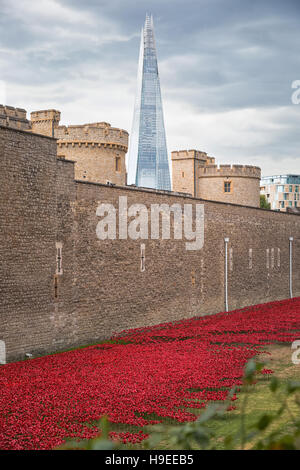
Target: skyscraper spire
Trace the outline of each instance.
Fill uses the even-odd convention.
[[[168,155],[167,151],[161,94],[154,34],[153,17],[146,14],[145,26],[142,30],[137,83],[137,89],[129,151],[128,158],[128,184],[158,189],[170,190],[171,186]]]

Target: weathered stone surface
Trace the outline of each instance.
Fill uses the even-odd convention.
[[[300,219],[298,215],[270,211],[230,204],[211,202],[167,192],[83,182],[74,180],[74,163],[56,158],[57,144],[54,139],[0,126],[0,184],[1,190],[0,219],[1,232],[0,237],[0,340],[5,342],[8,361],[24,358],[26,353],[37,355],[97,342],[120,330],[224,311],[224,237],[229,237],[229,277],[228,292],[230,309],[289,297],[289,237],[293,236],[293,295],[300,296]],[[99,240],[95,234],[99,219],[95,212],[100,203],[112,203],[118,209],[119,196],[128,196],[128,206],[134,203],[144,204],[149,208],[151,204],[205,204],[205,240],[203,249],[198,251],[186,251],[185,240]],[[62,247],[62,274],[57,274],[57,246]],[[145,245],[145,270],[141,272],[141,244]]]

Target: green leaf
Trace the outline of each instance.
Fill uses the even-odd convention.
[[[218,406],[214,404],[210,405],[206,408],[206,409],[200,416],[197,420],[196,422],[200,424],[204,423],[208,421],[215,416],[217,412]]]
[[[225,437],[224,441],[224,445],[226,449],[229,449],[233,447],[233,436],[231,435],[229,435]]]
[[[273,420],[273,416],[266,414],[262,415],[256,424],[256,428],[260,430],[263,430],[267,428],[272,421]]]
[[[275,376],[271,378],[270,386],[270,390],[273,392],[274,392],[278,389],[279,385],[279,381]]]

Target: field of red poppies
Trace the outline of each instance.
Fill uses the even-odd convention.
[[[240,384],[245,364],[250,358],[262,352],[265,345],[280,342],[290,343],[300,337],[300,298],[270,303],[242,309],[228,314],[223,313],[147,328],[127,331],[113,338],[114,342],[92,346],[87,348],[10,364],[0,367],[0,449],[50,449],[63,443],[66,438],[90,438],[98,435],[99,429],[93,424],[106,414],[111,422],[141,427],[140,432],[111,433],[113,438],[120,438],[127,442],[138,442],[145,438],[142,426],[159,421],[159,417],[172,418],[180,422],[196,420],[196,416],[192,412],[193,408],[204,408],[207,402],[214,400],[224,400],[232,386]]]

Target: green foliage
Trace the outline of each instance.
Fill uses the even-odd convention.
[[[260,197],[260,208],[265,209],[269,209],[269,210],[271,209],[271,205],[272,204],[268,203],[266,196],[261,194]]]
[[[292,450],[300,449],[300,381],[280,382],[279,378],[273,377],[269,380],[268,389],[275,398],[278,405],[276,411],[266,412],[258,416],[253,423],[246,425],[245,419],[248,399],[253,386],[257,381],[264,367],[263,363],[251,359],[245,367],[241,397],[241,408],[238,417],[240,424],[236,431],[222,437],[223,447],[227,449]],[[218,403],[209,404],[196,421],[185,423],[181,425],[158,425],[145,427],[150,437],[143,441],[138,448],[151,449],[164,448],[180,450],[211,449],[216,449],[216,436],[210,425],[212,420],[228,419],[228,407],[232,404],[231,399],[236,392],[236,386],[229,393],[226,401]],[[100,422],[101,436],[91,440],[78,442],[71,441],[64,445],[62,449],[110,450],[117,449],[137,449],[132,445],[127,445],[109,439],[109,422],[105,416]],[[274,423],[281,417],[284,412],[288,412],[290,416],[290,425],[283,432],[280,426],[274,427]],[[295,417],[289,407],[289,402],[292,398],[297,407],[299,414]]]

